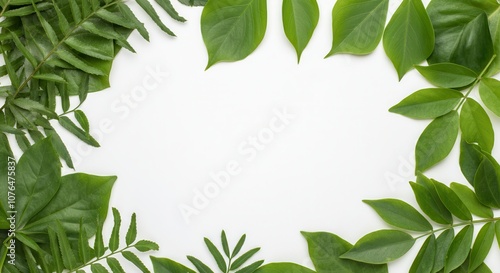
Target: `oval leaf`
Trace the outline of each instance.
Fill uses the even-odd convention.
[[[469,210],[473,214],[483,218],[493,218],[494,216],[492,209],[488,207],[483,205],[477,198],[474,192],[466,186],[459,183],[451,183],[450,187],[461,200]]]
[[[433,119],[449,113],[459,104],[463,97],[462,93],[451,89],[437,88],[430,88],[417,91],[401,101],[401,102],[389,109],[390,112],[399,114],[416,119]]]
[[[473,272],[476,269],[482,264],[489,253],[494,241],[495,233],[495,228],[494,224],[490,222],[484,225],[477,236],[470,255],[469,272]]]
[[[436,254],[436,240],[435,235],[431,235],[427,239],[422,246],[413,263],[410,269],[409,273],[431,273],[433,268]]]
[[[344,259],[348,259],[371,264],[385,264],[401,257],[408,251],[411,249],[415,242],[414,238],[405,232],[394,230],[380,230],[364,236],[353,246],[353,248],[340,257]]]
[[[400,80],[413,66],[422,62],[430,56],[434,48],[434,31],[429,17],[421,0],[404,0],[391,19],[384,33],[384,48],[388,57],[390,58],[396,69]]]
[[[382,37],[387,17],[389,2],[388,0],[340,0],[336,2],[332,12],[333,22],[333,41],[332,48],[326,57],[339,53],[346,53],[362,55],[371,53],[375,50]]]
[[[459,128],[459,117],[457,111],[453,111],[446,115],[438,118],[431,122],[429,126],[424,131],[418,140],[416,147],[416,171],[424,171],[435,165],[444,159],[451,151],[457,139]]]
[[[217,1],[209,1],[203,10],[201,21],[201,29],[204,42],[208,51],[209,59],[207,69],[216,63],[222,61],[236,61],[244,59],[256,49],[263,39],[267,25],[267,4],[266,0],[221,0]]]
[[[476,194],[478,198],[481,203],[487,206],[496,208],[500,208],[500,185],[499,181],[498,170],[499,166],[496,162],[492,162],[490,159],[485,157],[480,165],[478,169],[474,180],[475,184],[475,188]]]
[[[454,237],[454,230],[451,228],[444,231],[444,232],[440,234],[436,241],[436,255],[434,264],[432,272],[437,272],[441,271],[444,267],[448,251],[453,241]]]
[[[151,260],[153,265],[154,272],[157,273],[176,273],[180,272],[185,273],[194,273],[196,272],[176,262],[169,259],[163,258],[159,258],[151,256]]]
[[[316,273],[312,270],[304,267],[303,266],[291,263],[271,263],[265,265],[261,267],[253,273]]]
[[[416,68],[424,78],[434,85],[439,87],[446,88],[459,88],[467,86],[471,84],[475,81],[478,76],[476,72],[466,67],[459,65],[451,63],[440,63],[427,66],[416,66]]]
[[[468,98],[464,104],[461,111],[460,118],[460,127],[462,132],[462,136],[465,141],[469,143],[478,143],[480,147],[484,150],[489,153],[492,151],[494,144],[494,133],[492,125],[490,119],[488,115],[485,111],[477,102],[472,99]]]
[[[433,227],[417,210],[407,203],[400,200],[394,199],[384,199],[380,200],[364,200],[365,203],[369,205],[379,214],[381,218],[389,224],[394,226],[400,228],[408,230],[424,232],[427,231],[431,231]]]
[[[479,88],[479,93],[483,102],[489,110],[491,110],[495,115],[500,116],[500,81],[492,78],[482,78]]]
[[[319,21],[319,8],[316,0],[283,0],[282,13],[284,29],[286,35],[288,39],[294,47],[297,53],[297,57],[299,62],[303,51],[309,42]]]
[[[467,221],[472,220],[472,216],[470,212],[458,196],[447,186],[437,181],[433,181],[435,187],[440,199],[449,211],[458,218]]]
[[[444,272],[448,273],[457,268],[466,260],[470,252],[471,247],[473,238],[473,227],[469,225],[462,229],[457,235],[450,246],[449,250],[448,250],[444,268]]]

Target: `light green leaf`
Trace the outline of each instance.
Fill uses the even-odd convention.
[[[200,273],[215,273],[209,267],[202,262],[196,258],[191,256],[187,256],[188,260],[193,264]]]
[[[316,273],[310,269],[307,268],[296,264],[290,263],[271,263],[263,266],[254,272],[257,273]]]
[[[318,273],[357,273],[361,272],[380,273],[388,273],[388,269],[387,265],[373,265],[345,259],[341,259],[340,256],[348,251],[352,248],[352,245],[338,236],[333,234],[322,232],[312,233],[306,232],[302,232],[302,234],[306,239],[308,243],[309,254],[317,272]]]
[[[480,217],[485,218],[490,218],[494,217],[492,209],[482,204],[478,199],[474,192],[466,186],[459,183],[451,183],[450,187],[467,207],[471,213]]]
[[[166,258],[159,258],[151,256],[151,260],[153,265],[154,272],[157,273],[180,273],[178,272],[187,273],[194,273],[196,272],[176,262]]]
[[[221,253],[213,243],[207,238],[204,239],[204,240],[207,247],[210,252],[214,258],[219,268],[222,272],[226,272],[227,270],[227,265],[224,258]]]
[[[133,253],[129,251],[124,251],[123,253],[122,251],[122,256],[129,261],[135,265],[141,272],[146,273],[150,273],[149,269],[145,266],[143,262]]]
[[[133,243],[135,242],[137,235],[137,228],[136,219],[136,215],[135,213],[131,216],[131,220],[126,236],[126,245],[129,246]]]
[[[411,249],[415,242],[415,238],[404,232],[396,230],[379,230],[381,231],[376,231],[364,236],[355,244],[351,250],[340,256],[343,259],[348,259],[361,262],[373,264],[385,264],[401,257],[408,251]]]
[[[499,166],[496,162],[492,162],[490,159],[485,157],[479,167],[476,174],[474,181],[476,194],[480,202],[485,205],[491,207],[496,208],[500,208],[500,184],[499,180],[498,171]]]
[[[495,115],[500,116],[500,81],[492,78],[483,78],[480,83],[479,89],[479,93],[482,100],[488,109],[492,111]]]
[[[436,254],[436,239],[434,233],[426,239],[415,259],[410,269],[409,273],[431,273],[433,268]]]
[[[425,171],[443,160],[451,151],[457,139],[459,128],[459,117],[457,111],[452,111],[446,115],[438,118],[431,122],[421,135],[417,142],[415,154],[416,154],[416,171]]]
[[[45,73],[47,74],[37,74],[33,76],[34,79],[38,79],[47,81],[51,81],[61,83],[66,83],[65,79],[58,75],[49,73]]]
[[[17,166],[16,177],[16,204],[18,212],[18,219],[17,224],[19,229],[23,227],[34,217],[41,212],[57,193],[61,184],[61,166],[59,162],[59,158],[55,151],[49,138],[37,143],[27,150],[20,159]]]
[[[100,264],[96,263],[95,263],[91,265],[91,269],[92,273],[109,273],[109,272],[105,267]]]
[[[125,273],[125,272],[119,261],[117,259],[110,257],[106,259],[106,261],[109,267],[112,271],[114,273]]]
[[[236,61],[244,59],[256,49],[264,37],[267,24],[267,0],[219,0],[217,1],[209,1],[203,10],[201,21],[201,29],[204,42],[208,52],[209,58],[207,69],[218,62],[225,61]]]
[[[477,102],[472,99],[468,98],[464,104],[461,111],[460,118],[460,127],[462,132],[462,136],[465,141],[469,143],[478,143],[480,147],[484,150],[489,153],[492,151],[494,144],[494,133],[491,121],[488,115],[484,110]]]
[[[230,268],[231,270],[235,270],[239,268],[251,258],[259,251],[260,251],[260,248],[254,248],[241,255],[239,258],[234,261]]]
[[[49,109],[40,103],[36,101],[25,98],[17,98],[19,99],[15,99],[12,103],[17,106],[23,109],[33,112],[39,113],[48,116],[46,117],[57,119],[58,115],[53,111]]]
[[[374,51],[380,42],[383,34],[388,12],[389,0],[340,0],[336,2],[332,12],[333,22],[333,43],[332,48],[327,57],[338,53],[347,53],[361,55],[368,54]]]
[[[179,0],[179,2],[185,5],[190,6],[204,6],[207,2],[209,0]]]
[[[387,55],[391,60],[398,73],[400,81],[406,73],[415,65],[420,63],[430,56],[434,48],[434,31],[429,17],[421,0],[404,0],[392,17],[385,31],[383,43]]]
[[[469,68],[479,73],[483,70],[493,55],[493,48],[492,39],[488,25],[488,18],[485,11],[489,13],[494,11],[498,5],[494,0],[479,1],[475,0],[432,0],[427,9],[436,33],[435,49],[429,60],[430,63],[435,63],[452,62]]]
[[[171,0],[156,0],[156,2],[175,20],[180,22],[184,22],[187,20],[178,14],[178,13],[172,5],[173,4],[169,1]]]
[[[113,215],[114,223],[112,231],[109,242],[109,248],[112,252],[116,251],[119,247],[120,238],[119,234],[120,234],[121,221],[121,217],[119,211],[115,208],[113,208],[112,211]]]
[[[453,220],[452,215],[444,205],[439,197],[435,188],[430,180],[422,175],[423,174],[418,174],[418,178],[417,183],[409,182],[415,195],[416,200],[423,212],[427,215],[434,221],[441,224],[452,224]],[[423,180],[431,182],[429,184],[423,184]]]
[[[11,134],[24,135],[25,133],[24,131],[10,126],[5,124],[0,124],[0,132],[5,133]]]
[[[466,67],[459,65],[451,63],[439,63],[426,66],[416,66],[416,68],[424,78],[428,80],[432,84],[439,87],[446,88],[459,88],[467,86],[473,83],[478,77],[477,73],[470,69]]]
[[[417,210],[407,203],[403,201],[396,199],[383,199],[379,200],[364,200],[363,202],[371,206],[379,215],[385,222],[396,227],[408,230],[424,232],[427,231],[431,231],[433,227]]]
[[[480,266],[488,255],[493,244],[494,239],[495,235],[495,228],[494,224],[490,222],[484,225],[477,236],[470,255],[469,272],[472,272]]]
[[[466,260],[469,254],[472,245],[473,235],[473,226],[470,225],[463,228],[456,236],[451,244],[447,254],[444,268],[444,272],[448,273],[457,268]]]
[[[449,113],[459,104],[463,97],[462,93],[451,89],[439,88],[431,88],[417,91],[401,101],[401,102],[389,109],[390,112],[399,114],[416,119],[433,119]]]
[[[86,31],[83,31],[72,35],[67,39],[65,40],[65,44],[76,51],[85,55],[89,56],[103,60],[113,60],[115,55],[113,41],[108,39],[103,38]]]
[[[106,218],[110,196],[113,185],[116,180],[115,176],[107,177],[95,176],[77,173],[62,177],[60,189],[47,206],[31,219],[30,223],[22,230],[26,233],[38,233],[42,232],[56,220],[61,222],[69,236],[79,238],[74,234],[78,234],[80,227],[80,220],[84,218],[84,228],[87,230],[89,237],[95,234],[98,218],[101,222]]]
[[[454,191],[447,186],[442,183],[433,180],[435,187],[440,199],[449,211],[458,218],[463,220],[468,221],[472,220],[472,216],[469,210],[461,200],[455,193]]]
[[[285,34],[295,49],[297,54],[298,62],[300,62],[301,55],[312,37],[319,20],[320,11],[316,0],[283,0],[282,9],[282,15]]]
[[[152,250],[157,251],[159,250],[159,246],[155,242],[144,240],[140,240],[135,244],[135,248],[139,251],[141,252],[154,251]]]

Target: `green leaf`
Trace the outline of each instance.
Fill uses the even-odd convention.
[[[436,241],[436,254],[433,268],[432,272],[435,273],[441,271],[444,267],[448,251],[453,241],[454,237],[454,230],[451,228],[444,231],[444,232],[440,234]]]
[[[494,224],[490,222],[484,225],[477,236],[470,255],[469,272],[472,272],[480,266],[488,255],[493,244],[494,239],[495,235],[495,228]]]
[[[480,83],[479,89],[479,93],[482,100],[488,109],[492,111],[495,115],[500,116],[500,81],[492,78],[483,78]]]
[[[148,0],[136,0],[136,1],[142,8],[153,20],[158,26],[162,30],[169,35],[174,36],[176,35],[163,23],[153,7],[149,2]]]
[[[297,54],[298,62],[300,62],[301,55],[312,37],[318,23],[320,11],[316,0],[284,0],[282,6],[282,15],[285,34],[290,42],[294,47]]]
[[[207,238],[204,239],[204,240],[207,247],[210,252],[214,258],[219,268],[222,272],[226,272],[227,270],[227,265],[221,253],[213,243]]]
[[[476,144],[470,144],[462,139],[461,141],[459,162],[462,173],[472,186],[474,186],[474,179],[478,168],[483,159],[483,155],[480,147]]]
[[[439,87],[446,88],[461,88],[469,85],[473,83],[478,77],[477,73],[470,69],[466,67],[459,65],[451,63],[440,63],[427,66],[416,66],[416,68],[424,78],[432,84]]]
[[[376,231],[364,236],[355,244],[351,250],[340,256],[343,259],[348,259],[361,262],[373,264],[384,264],[395,260],[403,256],[408,251],[409,251],[415,242],[415,238],[404,232],[396,230],[379,230],[381,231]]]
[[[434,228],[432,226],[417,210],[407,203],[403,201],[395,199],[382,199],[380,200],[364,200],[363,202],[371,206],[379,215],[385,222],[396,227],[408,230],[424,232],[426,231],[430,231]]]
[[[136,215],[134,212],[131,217],[131,221],[126,235],[126,245],[129,246],[133,243],[135,242],[137,235],[137,228],[136,219]]]
[[[235,270],[239,268],[246,262],[251,258],[259,251],[260,251],[260,248],[254,248],[241,255],[239,258],[234,261],[230,268],[230,270]]]
[[[218,62],[225,61],[236,61],[244,59],[254,51],[262,41],[266,30],[267,22],[267,0],[220,0],[218,1],[209,1],[203,10],[201,21],[201,29],[204,42],[208,52],[209,58],[207,69]]]
[[[494,52],[491,34],[488,25],[488,18],[483,8],[486,1],[452,0],[435,0],[430,3],[427,9],[436,33],[435,49],[429,60],[430,63],[435,63],[452,62],[469,68],[479,73],[484,69],[492,57]]]
[[[472,216],[469,210],[461,200],[455,193],[454,191],[447,186],[442,183],[435,181],[433,181],[437,192],[442,202],[449,211],[458,218],[463,220],[468,221],[472,220]]]
[[[16,233],[16,239],[18,240],[26,246],[37,252],[42,253],[43,251],[37,243],[33,239],[28,236],[27,236],[22,233]],[[6,230],[8,229],[7,227]]]
[[[94,240],[94,248],[95,256],[98,258],[102,257],[105,253],[106,250],[104,245],[103,234],[103,225],[102,221],[98,221],[97,224],[97,229]]]
[[[187,273],[194,273],[196,272],[176,262],[166,258],[159,258],[151,256],[151,260],[153,265],[154,272],[157,273],[180,273],[178,272]]]
[[[226,234],[224,230],[221,233],[221,241],[223,248],[224,254],[225,252],[226,257],[231,257],[229,246]]]
[[[71,157],[68,150],[60,137],[57,133],[53,128],[49,129],[44,129],[45,134],[52,140],[52,143],[54,148],[59,155],[66,163],[68,167],[74,169],[74,166]]]
[[[459,183],[451,183],[450,187],[470,211],[473,214],[483,218],[493,218],[494,216],[492,209],[482,204],[478,199],[474,192],[466,186]]]
[[[345,259],[341,259],[340,256],[348,251],[352,248],[352,245],[338,236],[333,234],[322,232],[312,233],[306,232],[302,232],[302,234],[308,242],[309,255],[318,273],[357,273],[361,272],[380,273],[388,273],[388,269],[387,265],[373,265]]]
[[[257,273],[316,273],[313,271],[303,266],[291,263],[271,263],[263,266],[254,272]]]
[[[391,60],[398,73],[400,81],[406,73],[415,65],[420,63],[430,56],[434,48],[434,31],[429,17],[421,0],[404,0],[400,6],[395,12],[385,30],[383,43],[387,55]]]
[[[499,180],[498,171],[499,166],[496,162],[492,162],[490,159],[485,157],[479,167],[476,174],[474,181],[476,194],[478,198],[481,203],[487,206],[496,208],[500,208],[500,184]]]
[[[92,273],[107,273],[109,272],[105,267],[100,264],[96,263],[95,263],[91,265],[91,269]]]
[[[475,101],[472,99],[468,98],[464,104],[461,111],[460,118],[460,127],[462,132],[462,136],[465,141],[469,143],[478,143],[481,148],[490,153],[492,151],[494,144],[494,133],[490,118],[483,108]]]
[[[57,54],[60,58],[76,68],[84,72],[89,74],[102,76],[106,75],[105,71],[104,71],[88,62],[86,59],[81,58],[69,51],[64,49],[58,49]]]
[[[209,0],[179,0],[179,2],[185,5],[190,6],[204,6],[207,2]]]
[[[109,267],[112,271],[114,273],[125,273],[125,272],[120,263],[117,259],[110,257],[106,259],[107,263]]]
[[[40,103],[26,98],[18,98],[11,102],[15,105],[23,109],[27,110],[31,112],[39,113],[48,116],[46,117],[57,119],[58,115],[53,111],[49,109]]]
[[[129,251],[123,251],[122,254],[123,257],[135,265],[141,272],[146,273],[150,273],[150,272],[141,260],[133,253]]]
[[[149,34],[145,27],[144,28],[144,24],[139,21],[134,14],[126,4],[118,4],[118,8],[119,8],[121,14],[126,18],[125,21],[132,25],[133,28],[137,29],[140,34],[145,40],[149,41]],[[121,22],[124,23],[124,21]]]
[[[64,267],[60,250],[56,233],[52,227],[50,227],[47,229],[49,240],[51,253],[54,260],[54,265],[57,273],[61,273],[62,272]]]
[[[447,224],[452,224],[453,220],[452,216],[448,209],[443,204],[434,186],[430,180],[421,174],[418,175],[417,183],[410,182],[413,191],[418,204],[424,213],[437,223],[446,225]],[[430,184],[423,184],[422,180],[423,181],[430,182]]]
[[[25,226],[33,217],[40,213],[56,194],[61,184],[60,175],[61,177],[61,166],[59,162],[59,158],[55,151],[49,138],[37,143],[27,150],[20,159],[17,166],[16,179],[16,204],[18,212],[18,222],[17,220],[18,229]]]
[[[434,233],[426,239],[415,259],[410,269],[409,273],[431,273],[433,268],[436,254],[436,239]]]
[[[42,80],[55,82],[62,83],[66,83],[66,80],[60,76],[56,75],[57,74],[46,73],[44,74],[37,74],[33,76],[34,79],[38,79]]]
[[[497,221],[495,225],[495,229],[496,237],[498,242],[499,248],[500,246],[500,221]]]
[[[112,40],[106,39],[88,32],[82,32],[71,35],[68,39],[65,40],[65,44],[76,51],[83,54],[96,58],[103,60],[113,60],[115,55],[114,48]]]
[[[92,250],[91,248],[88,240],[89,236],[88,236],[85,228],[84,227],[83,219],[81,219],[80,224],[79,232],[78,245],[78,251],[79,257],[81,262],[86,263],[91,260],[92,256],[91,255]]]
[[[56,221],[56,229],[55,229],[59,243],[59,246],[61,250],[62,258],[64,266],[68,269],[72,269],[76,267],[77,263],[76,258],[71,247],[69,240],[65,231],[62,225],[59,221]]]
[[[102,222],[106,218],[110,196],[113,185],[116,180],[115,176],[107,177],[95,176],[77,173],[64,176],[61,180],[61,185],[57,193],[47,205],[32,218],[28,225],[23,229],[25,233],[38,233],[43,232],[57,220],[61,222],[69,236],[73,238],[79,238],[74,235],[79,233],[81,219],[84,219],[84,229],[86,227],[89,237],[95,234],[98,218]]]
[[[113,252],[115,252],[119,247],[120,235],[119,237],[120,232],[121,222],[121,217],[119,211],[115,208],[113,208],[112,211],[113,215],[114,223],[111,235],[109,242],[109,249]]]
[[[59,118],[59,122],[61,126],[77,137],[84,142],[94,147],[100,147],[100,145],[92,136],[88,135],[85,131],[75,125],[73,121],[68,118],[68,117],[63,116]]]
[[[416,119],[433,119],[450,113],[459,103],[463,97],[462,93],[451,89],[439,88],[431,88],[417,91],[401,101],[401,102],[389,109],[390,112],[399,114]]]
[[[237,244],[233,250],[231,257],[232,258],[233,258],[237,255],[238,255],[245,242],[246,238],[246,234],[242,235]]]
[[[5,124],[0,124],[0,132],[5,133],[21,135],[24,135],[25,133],[24,131],[10,126]]]
[[[159,250],[159,246],[155,242],[144,240],[139,240],[135,245],[135,247],[138,251],[142,252],[153,251],[151,250],[157,251]]]
[[[339,53],[345,53],[361,55],[368,54],[374,51],[380,42],[383,34],[388,12],[389,0],[340,0],[336,2],[332,12],[333,22],[333,42],[331,50],[326,57]]]
[[[172,5],[173,4],[169,1],[171,0],[156,0],[156,2],[175,20],[180,22],[184,22],[187,20],[178,14],[178,13]]]
[[[261,267],[264,262],[265,261],[261,260],[256,262],[255,262],[251,264],[250,265],[236,271],[235,273],[254,273],[257,269]]]
[[[445,273],[448,273],[457,268],[466,260],[469,254],[472,245],[473,235],[473,226],[470,225],[463,228],[457,235],[452,242],[448,251],[445,263],[444,270]]]
[[[452,111],[446,115],[438,118],[431,122],[427,128],[423,132],[417,142],[415,154],[416,154],[416,171],[425,171],[443,160],[451,151],[457,139],[459,128],[459,117],[457,111]]]
[[[187,256],[188,260],[193,264],[200,273],[215,273],[209,267],[202,262],[196,258],[191,256]]]

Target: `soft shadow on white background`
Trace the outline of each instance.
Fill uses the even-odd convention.
[[[289,261],[310,266],[306,244],[299,231],[326,231],[338,234],[352,243],[368,232],[388,228],[362,200],[366,199],[397,198],[416,204],[408,182],[413,179],[414,145],[428,122],[411,120],[388,112],[389,108],[414,91],[431,86],[413,70],[399,83],[396,73],[380,45],[374,54],[364,57],[340,55],[324,59],[331,46],[331,1],[321,0],[321,20],[312,41],[297,66],[295,51],[283,35],[280,12],[281,1],[269,1],[269,19],[267,35],[259,49],[243,62],[219,64],[204,72],[207,58],[199,27],[201,9],[174,5],[189,21],[184,24],[165,19],[179,37],[168,38],[151,23],[145,24],[151,34],[151,43],[147,43],[134,33],[131,41],[138,54],[122,51],[114,65],[111,89],[90,96],[84,107],[89,117],[94,134],[101,144],[99,149],[88,148],[64,133],[77,165],[77,171],[103,175],[119,175],[110,204],[122,212],[124,225],[128,224],[130,213],[137,212],[140,237],[160,243],[161,251],[152,255],[171,258],[190,266],[185,255],[197,256],[210,265],[214,264],[203,243],[203,236],[218,242],[220,233],[223,228],[234,245],[242,233],[247,233],[247,247],[263,247],[257,257],[271,261]],[[458,168],[458,153],[455,149],[448,159],[427,174],[445,183],[455,181],[466,183]],[[212,196],[197,215],[189,216],[189,223],[179,207],[193,205],[193,200],[208,187],[212,187]],[[231,176],[227,186],[214,191],[212,173],[218,174],[236,161],[239,173]],[[295,117],[279,132],[274,129],[271,140],[269,123],[284,109]],[[406,272],[423,241],[419,241],[406,257],[390,266],[391,272]],[[257,150],[250,145],[249,139],[260,134],[265,137],[266,143]],[[491,268],[499,268],[498,251],[495,247],[487,261]],[[398,7],[396,0],[391,7],[391,13]]]

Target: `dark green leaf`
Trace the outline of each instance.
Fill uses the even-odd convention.
[[[159,258],[151,256],[151,260],[153,265],[154,272],[157,273],[181,273],[179,272],[186,273],[194,273],[196,272],[176,262],[166,258]]]
[[[76,263],[76,258],[71,247],[69,240],[65,231],[62,225],[59,221],[56,221],[56,232],[60,247],[64,266],[68,269],[72,269],[76,267],[77,261]]]
[[[113,215],[114,223],[111,235],[109,242],[109,248],[112,252],[116,251],[119,247],[120,235],[119,237],[121,225],[121,217],[119,211],[115,208],[113,208],[112,211]]]
[[[495,233],[495,228],[494,224],[490,222],[484,225],[477,236],[470,255],[469,272],[473,272],[476,269],[482,264],[489,253],[494,241]]]
[[[120,263],[117,259],[110,257],[106,259],[107,263],[109,267],[112,271],[114,273],[125,273],[125,272]]]
[[[265,261],[262,260],[255,262],[235,272],[236,273],[252,273],[256,271],[257,269],[261,267],[264,262]]]
[[[451,183],[450,187],[457,195],[469,210],[473,214],[485,218],[490,218],[494,217],[492,209],[482,204],[478,199],[474,192],[466,186],[458,183]]]
[[[444,88],[459,88],[467,86],[471,84],[475,81],[478,76],[476,72],[466,67],[459,65],[451,63],[439,63],[426,66],[416,66],[416,68],[420,73],[423,76],[431,83],[436,86]]]
[[[131,215],[131,220],[126,236],[126,245],[128,246],[135,242],[137,235],[137,228],[136,219],[136,215],[135,213]]]
[[[187,20],[178,14],[178,13],[172,5],[173,4],[169,1],[171,0],[156,0],[157,3],[174,19],[181,22],[185,22]]]
[[[400,200],[394,199],[384,199],[380,200],[364,200],[363,202],[371,206],[379,215],[385,222],[396,227],[408,230],[417,231],[423,232],[432,230],[432,226],[417,210],[407,203]]]
[[[185,5],[190,6],[204,6],[207,2],[209,0],[179,0],[179,2]]]
[[[187,256],[188,260],[193,264],[200,273],[215,273],[209,267],[202,262],[196,258],[191,256]]]
[[[159,246],[155,242],[144,240],[140,240],[135,244],[135,248],[139,251],[141,252],[145,252],[155,250],[155,251],[159,250]]]
[[[160,28],[162,30],[166,33],[172,36],[176,35],[163,23],[153,7],[149,2],[148,0],[136,0],[136,1],[143,9],[153,20]]]
[[[225,231],[223,230],[221,233],[221,241],[223,248],[224,254],[225,252],[226,257],[231,257],[228,241]]]
[[[54,260],[54,265],[57,273],[62,273],[63,269],[64,268],[59,246],[56,232],[55,232],[51,226],[47,230],[49,238],[50,246],[51,253]]]
[[[355,244],[351,250],[340,256],[342,259],[348,259],[371,264],[384,264],[395,260],[403,256],[408,251],[409,251],[415,242],[415,238],[404,232],[396,230],[379,230],[381,231],[376,231],[364,236]]]
[[[92,273],[108,273],[109,271],[103,266],[100,264],[96,263],[91,265],[91,269]],[[83,0],[85,1],[87,0]]]
[[[447,253],[444,269],[444,273],[448,273],[457,268],[466,260],[469,254],[472,245],[473,235],[473,226],[470,225],[463,228],[456,236],[451,244]]]
[[[55,74],[47,73],[45,74],[37,74],[33,76],[34,79],[38,79],[47,81],[51,81],[61,83],[66,83],[65,79],[60,76],[59,76]]]
[[[104,254],[106,250],[104,245],[103,232],[103,223],[100,221],[98,221],[97,226],[97,228],[94,240],[94,248],[95,256],[98,258],[102,257]]]
[[[129,251],[125,251],[123,252],[122,253],[123,257],[135,265],[141,272],[146,273],[150,273],[150,272],[141,260],[133,253]]]
[[[416,257],[410,269],[409,273],[431,273],[433,268],[436,254],[436,240],[435,235],[431,235],[424,243]]]
[[[387,17],[389,2],[388,0],[378,0],[374,1],[366,0],[340,0],[336,2],[332,12],[333,22],[333,41],[332,48],[327,57],[339,53],[346,53],[362,55],[372,53],[381,41]]]
[[[470,144],[462,139],[460,149],[460,156],[459,161],[461,170],[463,174],[470,184],[474,187],[474,180],[477,170],[483,159],[483,155],[480,148],[477,144]]]
[[[233,250],[232,255],[231,253],[231,258],[233,258],[237,255],[238,255],[245,242],[246,238],[246,234],[242,235],[237,244]]]
[[[209,58],[207,69],[216,63],[222,61],[236,61],[244,59],[254,51],[262,41],[266,30],[267,22],[267,0],[220,0],[218,1],[209,1],[203,10],[201,21],[201,29],[204,41],[208,52]]]
[[[234,261],[230,268],[231,270],[235,270],[239,268],[251,258],[259,251],[260,251],[260,248],[254,248],[243,254],[237,259]]]
[[[90,63],[85,59],[81,58],[69,51],[64,49],[61,49],[57,51],[58,56],[63,60],[70,64],[76,68],[81,70],[86,73],[94,75],[98,75],[102,76],[105,75],[105,71],[102,70],[96,67]]]
[[[495,115],[500,116],[500,81],[492,78],[483,78],[480,83],[479,89],[479,93],[482,100],[488,109],[492,111]]]
[[[496,208],[500,208],[500,185],[499,181],[498,170],[499,166],[496,162],[492,162],[490,159],[485,157],[479,167],[476,174],[474,181],[476,194],[478,198],[481,203],[487,206]]]
[[[450,113],[459,103],[462,100],[463,96],[460,92],[450,89],[438,88],[431,88],[417,91],[401,101],[401,102],[389,109],[390,112],[399,114],[416,119],[433,119]]]
[[[488,115],[484,110],[477,102],[472,99],[468,98],[462,107],[460,118],[460,127],[462,132],[462,136],[465,141],[469,143],[478,143],[481,148],[487,152],[491,152],[493,148],[494,142],[494,133],[492,125]]]
[[[113,60],[115,54],[114,50],[113,41],[101,37],[88,32],[81,32],[76,34],[70,35],[72,36],[65,40],[65,44],[76,51],[89,56],[103,60]],[[81,61],[84,62],[84,59]]]
[[[352,248],[352,245],[338,236],[333,234],[322,232],[313,233],[301,232],[308,242],[309,254],[317,272],[320,273],[357,273],[361,272],[380,273],[388,273],[388,269],[387,265],[373,265],[345,259],[341,259],[340,256],[348,251]]]
[[[319,8],[316,0],[284,0],[282,6],[282,15],[285,34],[296,50],[298,61],[299,63],[303,51],[311,39],[319,20]]]
[[[80,128],[75,125],[73,121],[72,121],[68,118],[64,116],[63,116],[59,118],[59,122],[63,128],[64,128],[73,134],[81,140],[86,143],[92,146],[96,147],[100,147],[100,145],[95,139]]]
[[[438,118],[431,122],[429,126],[424,131],[417,142],[416,149],[416,171],[424,171],[435,165],[444,159],[451,151],[456,141],[459,129],[459,117],[457,111],[452,111],[446,115]]]
[[[469,210],[453,190],[452,190],[447,186],[437,181],[433,181],[437,192],[442,202],[449,211],[458,218],[467,221],[472,220],[472,216]]]
[[[204,240],[207,247],[210,252],[214,258],[219,268],[222,272],[226,272],[227,270],[227,265],[222,255],[215,245],[207,238],[204,239]]]
[[[4,124],[0,124],[0,132],[12,134],[24,135],[25,133],[25,132],[19,129],[17,129],[8,125]]]
[[[83,263],[87,263],[91,258],[91,251],[92,253],[88,239],[89,235],[88,237],[85,227],[84,229],[83,219],[81,219],[80,224],[79,232],[78,245],[78,251],[80,259]]]
[[[310,269],[304,267],[296,264],[290,263],[271,263],[263,266],[254,272],[257,273],[316,273]]]
[[[431,182],[431,187],[426,186],[422,184],[421,180],[429,180],[421,174],[419,174],[418,183],[411,182],[410,184],[415,195],[417,202],[424,213],[430,217],[434,222],[441,224],[453,224],[453,219],[451,214],[449,211],[444,205],[439,197],[435,188]]]
[[[498,242],[499,248],[500,246],[500,221],[497,221],[495,225],[495,229],[496,237]]]
[[[391,60],[398,73],[400,81],[406,73],[415,65],[420,63],[430,56],[433,51],[434,45],[434,31],[429,17],[421,0],[404,0],[400,6],[395,12],[385,30],[383,43],[386,53]]]

